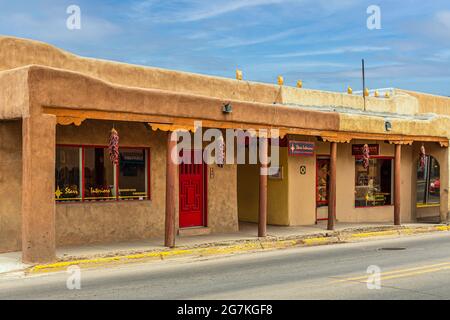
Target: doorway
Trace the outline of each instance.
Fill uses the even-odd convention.
[[[190,154],[183,158],[187,163],[181,162],[179,169],[179,224],[180,228],[184,228],[201,227],[206,226],[206,166],[202,159],[202,164],[196,164],[194,161],[194,157],[195,153],[202,153],[202,150],[188,151],[184,150]],[[186,159],[190,159],[190,161],[186,161]]]
[[[318,156],[316,162],[316,223],[319,221],[328,221],[328,204],[329,194],[330,172],[330,158],[327,156]]]

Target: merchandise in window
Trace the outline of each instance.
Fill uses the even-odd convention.
[[[369,160],[369,167],[365,170],[362,159],[356,159],[355,168],[355,207],[370,207],[392,205],[393,173],[392,159],[380,158],[373,158]]]
[[[116,168],[109,159],[107,148],[85,148],[84,155],[84,176],[85,180],[84,197],[85,200],[112,200],[116,199],[115,176],[116,172]]]
[[[55,188],[55,201],[60,202],[91,201],[141,200],[145,200],[150,199],[149,192],[149,165],[150,153],[148,149],[144,148],[130,148],[124,147],[120,149],[119,165],[114,165],[109,158],[109,152],[107,147],[63,146],[56,146],[56,153],[55,178],[56,183]]]
[[[55,178],[55,197],[58,202],[77,201],[81,201],[82,197],[81,187],[82,175],[81,177],[82,172],[80,169],[82,166],[82,150],[78,147],[58,147],[56,151]]]
[[[120,149],[119,182],[119,199],[124,200],[132,200],[134,199],[143,200],[148,198],[148,179],[147,162],[148,152],[144,149],[133,149]]]

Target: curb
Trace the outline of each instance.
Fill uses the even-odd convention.
[[[438,232],[446,232],[450,231],[450,226],[446,225],[440,225],[429,227],[418,227],[414,228],[410,227],[388,227],[388,230],[382,230],[362,232],[347,231],[333,232],[326,234],[303,236],[291,239],[279,238],[250,241],[248,240],[234,244],[211,244],[204,247],[183,248],[169,249],[124,255],[94,258],[78,259],[47,264],[36,265],[27,269],[26,273],[43,273],[63,270],[71,266],[90,267],[122,263],[127,263],[142,260],[162,260],[173,257],[184,257],[193,256],[198,257],[214,255],[225,255],[248,252],[265,251],[289,248],[299,246],[303,246],[307,247],[333,244],[349,242],[355,242],[359,240],[377,237],[399,236]]]

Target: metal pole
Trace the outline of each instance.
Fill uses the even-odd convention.
[[[366,98],[365,93],[366,89],[365,76],[365,61],[366,60],[362,59],[362,72],[363,88],[363,93],[364,107],[364,111],[366,111]]]

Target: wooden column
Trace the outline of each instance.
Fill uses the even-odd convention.
[[[33,114],[23,119],[22,124],[22,258],[24,263],[44,263],[53,262],[56,257],[55,253],[56,249],[55,232],[55,181],[56,117],[52,115]]]
[[[267,205],[268,183],[268,139],[264,137],[259,137],[259,144],[260,166],[259,201],[259,212],[258,237],[266,237],[267,233]]]
[[[175,229],[176,207],[176,182],[177,166],[176,162],[172,158],[172,151],[177,147],[177,140],[173,141],[171,137],[172,133],[171,131],[167,131],[167,148],[166,171],[166,201],[165,224],[165,246],[171,248],[175,247]]]
[[[394,224],[397,226],[401,225],[401,216],[400,212],[401,206],[401,148],[401,144],[395,144],[395,154],[394,177]]]
[[[331,142],[330,149],[330,183],[329,188],[328,211],[328,230],[334,230],[336,218],[336,173],[337,151],[337,142]]]
[[[440,191],[440,223],[444,224],[448,223],[449,215],[449,167],[450,161],[449,157],[450,155],[448,146],[441,146],[444,148],[443,153],[443,158],[440,163],[440,184],[441,182]]]

